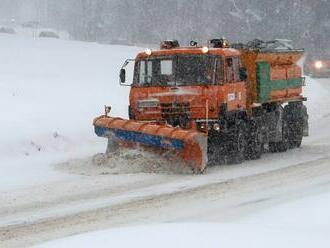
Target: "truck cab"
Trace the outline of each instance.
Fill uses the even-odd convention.
[[[185,47],[173,46],[173,43],[167,43],[167,46],[161,45],[161,50],[147,50],[138,54],[135,59],[134,74],[133,82],[131,86],[129,101],[129,113],[130,119],[142,121],[169,124],[169,125],[186,129],[192,128],[205,132],[209,129],[218,124],[219,118],[226,113],[237,112],[246,109],[246,92],[244,72],[241,68],[240,57],[240,51],[226,47],[214,46],[206,47],[193,46]]]

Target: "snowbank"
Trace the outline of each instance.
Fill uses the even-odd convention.
[[[0,34],[0,41],[0,120],[0,158],[2,162],[0,169],[9,173],[1,184],[14,186],[25,185],[30,179],[32,184],[46,180],[51,180],[59,174],[51,170],[50,164],[73,158],[91,155],[104,150],[105,146],[104,140],[97,138],[93,132],[92,121],[95,116],[102,113],[104,104],[113,105],[113,114],[125,117],[127,110],[128,87],[119,87],[118,72],[122,63],[128,58],[132,58],[139,49],[134,47],[110,46],[88,43],[46,39],[34,39],[16,35],[6,35]],[[19,170],[20,175],[16,175]]]

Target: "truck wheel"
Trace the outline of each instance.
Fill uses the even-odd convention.
[[[302,142],[304,127],[303,105],[300,101],[296,103],[292,103],[286,106],[284,110],[285,110],[285,114],[286,118],[288,120],[289,146],[288,144],[289,149],[295,148],[296,147],[300,147]]]
[[[251,121],[250,127],[247,144],[247,147],[245,153],[245,158],[248,159],[255,160],[260,158],[263,152],[263,149],[264,145],[262,141],[262,135],[261,126],[257,123],[254,120],[252,123]]]
[[[247,145],[246,132],[246,127],[245,123],[241,122],[236,129],[231,136],[231,139],[229,139],[227,145],[227,149],[229,154],[227,160],[228,164],[237,164],[242,163],[245,159],[246,149]]]
[[[225,145],[227,140],[225,135],[223,133],[219,133],[214,131],[215,132],[209,132],[208,143],[208,157],[209,165],[219,165],[224,163],[225,161],[226,151],[226,147]]]
[[[284,118],[282,122],[282,141],[278,142],[270,142],[269,145],[269,151],[272,152],[283,152],[287,151],[289,144],[289,134],[288,125],[286,119]]]
[[[291,126],[289,129],[289,147],[290,149],[298,147],[300,147],[302,142],[303,136],[303,124],[301,123],[296,123],[296,125]]]

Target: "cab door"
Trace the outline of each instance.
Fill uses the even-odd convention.
[[[245,82],[241,81],[239,76],[240,62],[239,57],[226,57],[225,60],[225,74],[226,78],[225,89],[225,96],[226,100],[225,101],[227,104],[227,111],[241,110],[246,108],[246,93]]]

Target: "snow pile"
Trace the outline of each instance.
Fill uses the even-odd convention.
[[[140,49],[135,47],[109,46],[90,43],[67,41],[52,39],[33,39],[25,36],[0,34],[0,110],[1,114],[0,129],[0,158],[2,162],[0,169],[9,173],[2,183],[6,186],[24,185],[28,182],[35,183],[42,183],[44,178],[48,177],[48,181],[59,177],[58,173],[53,172],[51,165],[71,158],[88,156],[104,150],[106,145],[106,140],[96,137],[93,130],[92,119],[103,113],[104,104],[112,105],[114,115],[126,117],[128,97],[128,87],[121,87],[118,82],[118,72],[125,59],[134,57]],[[21,172],[17,178],[17,172]]]
[[[95,175],[118,174],[152,173],[169,174],[192,174],[193,170],[189,167],[185,166],[174,154],[158,154],[139,149],[135,150],[123,148],[114,153],[107,154],[101,153],[95,155],[86,159],[80,159],[70,160],[62,164],[56,165],[57,169],[74,174],[85,175]]]
[[[0,35],[0,65],[1,69],[0,78],[0,101],[2,117],[0,132],[2,139],[0,146],[0,156],[6,155],[4,151],[12,150],[12,155],[26,154],[30,152],[46,150],[50,147],[48,143],[55,145],[54,140],[60,136],[64,138],[61,143],[67,143],[71,146],[77,141],[90,139],[94,136],[91,123],[95,115],[103,113],[103,104],[112,103],[115,114],[126,113],[127,103],[121,104],[127,99],[128,89],[118,85],[118,71],[122,62],[136,52],[136,48],[105,46],[75,42],[52,40],[36,40],[15,36]]]

